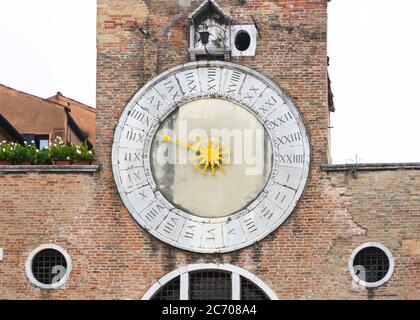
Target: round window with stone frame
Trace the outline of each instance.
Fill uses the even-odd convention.
[[[26,273],[31,283],[40,288],[45,289],[55,289],[62,288],[68,278],[72,268],[72,263],[69,254],[62,247],[52,244],[47,244],[39,247],[32,251],[29,255],[26,262]]]
[[[382,285],[390,279],[394,269],[394,259],[389,249],[379,243],[369,242],[360,246],[354,250],[349,260],[349,270],[354,281],[358,284],[364,287],[377,287]]]

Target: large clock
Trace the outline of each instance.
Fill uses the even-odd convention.
[[[165,242],[182,249],[204,253],[227,252],[242,248],[259,241],[279,227],[292,212],[304,189],[309,172],[310,152],[309,142],[304,123],[297,109],[289,97],[271,81],[254,70],[231,63],[206,61],[178,66],[163,73],[144,86],[132,99],[125,108],[116,128],[112,156],[113,173],[120,196],[131,215],[145,230]]]

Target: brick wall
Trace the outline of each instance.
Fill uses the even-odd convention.
[[[310,299],[351,298],[363,299],[372,298],[418,298],[420,291],[420,226],[419,222],[420,204],[420,170],[401,170],[399,171],[359,172],[356,179],[349,173],[340,172],[322,173],[320,195],[312,200],[306,199],[300,203],[298,208],[278,230],[256,245],[234,253],[221,255],[190,254],[171,247],[151,237],[138,226],[119,202],[116,193],[106,201],[103,195],[108,191],[98,188],[103,174],[0,174],[0,225],[2,229],[0,236],[0,245],[4,250],[4,260],[0,262],[0,299],[57,299],[72,298],[139,299],[158,278],[182,265],[193,263],[230,263],[244,268],[256,274],[272,288],[281,299],[306,298]],[[380,242],[390,249],[395,259],[395,271],[389,282],[376,289],[365,289],[353,286],[347,266],[349,256],[356,247],[367,241]],[[30,284],[25,274],[25,261],[30,252],[40,245],[46,243],[54,243],[66,249],[72,258],[73,269],[64,290],[42,290]]]
[[[324,185],[323,198],[319,200],[323,207],[323,212],[317,219],[325,219],[324,232],[329,233],[328,229],[335,230],[328,247],[320,256],[323,265],[320,269],[326,273],[319,276],[324,290],[319,295],[325,299],[330,297],[363,299],[368,298],[397,299],[419,299],[420,292],[420,172],[416,170],[379,171],[358,172],[355,179],[351,173],[336,172],[325,174],[322,180]],[[395,269],[390,281],[383,286],[373,289],[351,288],[347,264],[353,249],[366,242],[379,242],[390,250],[395,260]]]
[[[18,298],[35,299],[69,297],[78,293],[69,294],[68,290],[42,291],[32,286],[29,282],[25,272],[25,265],[28,254],[42,244],[56,244],[68,250],[74,262],[75,283],[81,279],[79,270],[86,265],[85,250],[93,251],[85,237],[94,238],[95,231],[91,224],[90,228],[86,220],[94,217],[88,212],[95,203],[95,183],[93,177],[88,174],[17,174],[19,173],[5,174],[0,171],[0,247],[4,249],[4,259],[0,263],[0,299],[14,299]],[[73,285],[69,285],[69,291]]]
[[[328,131],[326,34],[327,30],[326,0],[251,1],[241,7],[236,0],[217,2],[239,23],[250,23],[253,14],[261,28],[256,58],[237,58],[233,62],[250,66],[270,78],[291,95],[305,119],[312,145],[312,159],[310,176],[307,187],[295,211],[279,229],[255,245],[229,254],[204,255],[185,252],[167,245],[152,237],[134,222],[119,198],[112,175],[110,154],[115,126],[124,107],[137,90],[162,71],[188,61],[188,35],[187,14],[202,2],[193,0],[189,10],[168,0],[98,0],[97,139],[97,155],[103,169],[95,175],[50,175],[46,174],[0,175],[0,198],[1,222],[0,247],[5,248],[5,259],[0,264],[0,298],[70,298],[139,299],[157,279],[183,265],[195,263],[230,263],[255,273],[283,299],[308,298],[418,298],[420,246],[419,232],[420,192],[420,171],[407,170],[360,173],[356,179],[343,172],[328,173],[320,170],[320,165],[328,161]],[[351,252],[364,241],[378,241],[389,247],[396,258],[396,270],[390,281],[378,289],[353,289],[347,265]],[[49,291],[38,289],[29,284],[24,271],[24,263],[29,252],[41,244],[51,242],[62,245],[73,258],[73,270],[65,289]],[[143,24],[149,16],[151,21],[150,38],[146,38],[132,26],[135,21]]]

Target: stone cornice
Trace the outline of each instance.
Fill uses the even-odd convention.
[[[5,165],[7,166],[0,165],[0,174],[3,173],[94,173],[100,171],[100,165],[66,165],[62,166],[56,165]]]
[[[350,171],[355,170],[359,172],[362,171],[384,171],[407,170],[420,170],[420,163],[368,163],[364,164],[331,164],[321,165],[321,170],[327,172],[337,172]]]

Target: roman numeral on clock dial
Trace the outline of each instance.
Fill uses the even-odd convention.
[[[210,67],[206,68],[200,68],[198,71],[200,79],[201,89],[202,92],[206,92],[210,93],[212,92],[216,92],[220,90],[221,72],[220,68],[217,68]]]
[[[246,236],[242,226],[239,220],[235,219],[227,223],[223,228],[223,234],[224,244],[227,248],[228,247],[239,245],[246,242],[248,240]]]
[[[189,70],[187,71],[178,73],[175,76],[177,80],[180,85],[181,90],[183,91],[184,95],[187,95],[197,93],[201,91],[201,87],[199,75],[197,71],[198,70]]]
[[[262,233],[265,229],[265,225],[258,215],[257,215],[253,212],[251,212],[239,219],[241,223],[242,228],[247,238],[247,239],[251,239]]]
[[[127,199],[129,205],[129,209],[133,210],[132,214],[139,216],[146,213],[145,210],[150,205],[156,202],[155,194],[149,185],[145,185],[138,188],[130,192],[121,195],[123,199]]]
[[[200,247],[203,248],[219,248],[223,247],[223,243],[222,226],[219,224],[206,224],[208,225],[203,225],[201,236],[201,243]]]
[[[178,240],[179,243],[185,245],[189,245],[194,244],[194,247],[195,245],[197,249],[199,249],[201,241],[202,231],[202,224],[187,219],[184,225],[180,236]]]
[[[164,206],[158,202],[153,202],[152,204],[145,209],[140,213],[140,217],[153,229],[155,229],[162,225],[163,222],[169,214],[169,209]]]
[[[279,155],[279,161],[280,165],[302,167],[305,162],[305,157],[303,153],[299,152],[301,150],[298,150],[294,152],[286,152],[282,153],[282,151]]]
[[[284,98],[269,88],[267,88],[258,99],[253,107],[253,108],[258,115],[259,115],[261,119],[265,119],[274,111],[278,109],[285,104],[284,99]]]
[[[138,108],[139,107],[150,115],[154,117],[158,117],[164,114],[168,111],[169,107],[169,104],[162,97],[157,91],[155,88],[153,88],[150,90],[142,97],[140,99],[137,103]]]
[[[227,69],[223,69],[222,74],[222,78],[221,91],[224,92],[229,95],[237,95],[239,92],[241,88],[246,76],[244,73],[234,70]]]
[[[117,158],[117,163],[113,164],[117,166],[118,166],[119,170],[125,170],[131,168],[138,167],[136,168],[143,167],[144,167],[143,160],[143,150],[141,149],[119,148],[115,158]]]
[[[241,100],[247,105],[252,107],[255,103],[257,101],[267,88],[267,86],[261,82],[247,75],[242,86],[240,90]]]
[[[181,233],[183,226],[185,222],[185,218],[184,218],[173,212],[170,212],[169,214],[160,225],[157,230],[158,232],[162,234],[166,237],[174,241],[178,241],[178,239]]]
[[[142,167],[138,168],[133,168],[125,170],[120,171],[121,182],[123,187],[126,192],[130,192],[148,184],[146,176]]]
[[[119,140],[114,142],[120,147],[137,150],[139,149],[143,149],[146,136],[147,132],[142,129],[137,128],[126,125],[122,128],[118,126],[116,131],[120,132],[119,133]]]
[[[165,101],[170,104],[182,99],[184,95],[179,83],[175,76],[172,76],[161,82],[156,85],[156,90]]]
[[[268,195],[267,199],[269,199],[273,204],[279,208],[279,211],[283,211],[288,208],[288,207],[292,202],[297,191],[287,186],[275,183],[272,187]],[[265,214],[264,212],[261,213]]]

